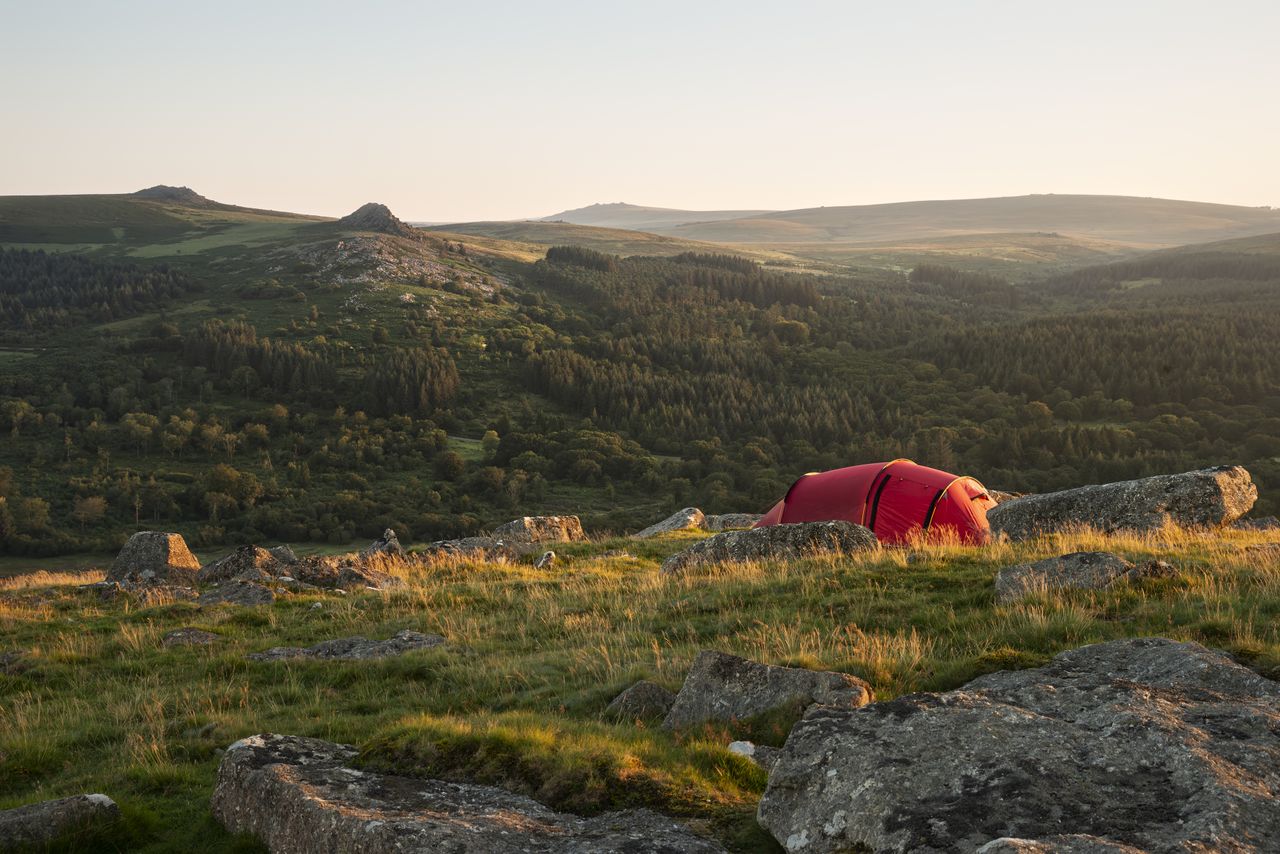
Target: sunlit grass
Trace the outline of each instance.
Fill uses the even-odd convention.
[[[124,833],[141,850],[228,850],[243,844],[220,831],[207,812],[219,750],[239,737],[266,730],[358,744],[366,761],[388,769],[494,782],[531,794],[559,808],[590,812],[642,803],[679,816],[696,817],[740,851],[767,847],[752,820],[764,775],[723,749],[736,730],[710,726],[688,734],[603,722],[599,714],[617,692],[643,677],[677,690],[696,652],[712,647],[767,662],[845,671],[868,680],[880,701],[911,691],[953,689],[982,672],[1039,665],[1060,650],[1113,637],[1161,635],[1223,648],[1268,676],[1280,673],[1280,549],[1263,549],[1267,534],[1167,532],[1109,537],[1087,531],[978,548],[935,542],[784,563],[762,562],[695,568],[673,577],[658,573],[660,559],[700,536],[690,533],[652,541],[604,540],[555,548],[562,559],[552,570],[534,570],[531,559],[491,562],[452,557],[378,561],[401,584],[379,592],[286,594],[272,608],[200,610],[187,601],[106,600],[74,587],[84,576],[47,574],[0,580],[0,652],[20,651],[19,663],[0,670],[0,807],[87,791],[103,791],[127,805]],[[1079,550],[1110,550],[1138,562],[1160,557],[1174,566],[1176,575],[1094,591],[1042,590],[1012,604],[995,604],[991,582],[1001,567]],[[248,662],[246,652],[358,634],[381,639],[403,628],[443,634],[450,646],[376,662]],[[163,635],[185,625],[216,632],[222,639],[211,647],[163,648]],[[635,557],[598,558],[608,550],[625,550]],[[758,729],[752,733],[767,741],[784,735]]]

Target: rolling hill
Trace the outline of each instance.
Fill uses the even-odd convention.
[[[576,236],[570,225],[645,231],[671,238],[785,254],[826,264],[904,270],[924,261],[1007,275],[1052,273],[1132,257],[1145,251],[1280,231],[1280,210],[1162,199],[1119,196],[1046,194],[1015,197],[928,201],[754,212],[692,211],[622,204],[599,204],[546,217],[564,225],[563,236]],[[531,237],[533,223],[485,223],[441,228],[540,243],[557,242],[550,232]],[[607,241],[594,234],[593,248],[632,255],[621,238]]]
[[[767,210],[743,210],[695,211],[617,203],[597,204],[565,211],[540,219],[544,221],[644,231],[660,231],[692,223],[713,222],[723,220],[734,220],[772,213]]]
[[[761,244],[829,242],[862,243],[924,239],[986,233],[1031,232],[1057,233],[1155,248],[1280,231],[1280,210],[1186,201],[1118,196],[1048,194],[999,198],[907,202],[876,205],[812,208],[709,222],[693,223],[658,230],[678,236],[715,242]]]

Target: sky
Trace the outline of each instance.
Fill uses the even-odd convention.
[[[449,222],[541,216],[600,201],[692,209],[775,209],[1056,192],[1136,195],[1280,207],[1280,3],[1270,0],[1055,2],[807,2],[803,1],[466,2],[99,2],[0,0],[0,195],[128,192],[155,184],[186,185],[219,202],[338,216],[370,200],[385,203],[404,220]]]

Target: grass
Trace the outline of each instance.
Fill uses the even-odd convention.
[[[396,589],[342,597],[317,593],[282,597],[269,609],[200,611],[185,601],[145,607],[127,600],[105,603],[73,586],[80,576],[30,576],[0,581],[0,651],[21,650],[26,656],[0,672],[0,808],[87,791],[107,792],[126,809],[116,836],[128,850],[243,850],[252,843],[225,834],[207,808],[221,747],[262,730],[357,743],[367,764],[399,772],[490,782],[530,794],[558,808],[589,813],[641,804],[688,819],[740,851],[775,850],[753,820],[764,775],[724,747],[743,727],[713,726],[674,736],[657,728],[605,723],[598,715],[611,698],[640,677],[677,689],[698,650],[716,648],[768,662],[845,671],[868,679],[880,701],[913,691],[954,689],[982,672],[1039,665],[1061,650],[1112,638],[1159,635],[1219,646],[1270,677],[1280,673],[1280,549],[1246,549],[1266,541],[1263,534],[1236,532],[1215,536],[1170,531],[1148,536],[1111,538],[1085,533],[977,549],[939,545],[806,560],[704,568],[676,578],[657,573],[659,560],[697,537],[688,533],[650,541],[609,540],[559,547],[560,566],[543,572],[528,564],[416,561],[394,568],[406,582]],[[1141,561],[1158,555],[1176,566],[1178,576],[1099,591],[1044,592],[1013,606],[993,603],[992,577],[1002,566],[1070,551],[1101,548]],[[452,645],[380,662],[248,662],[244,654],[278,644],[299,645],[354,634],[383,638],[402,628],[442,633]],[[221,635],[213,647],[163,649],[164,633],[189,625]],[[626,549],[632,556],[600,557],[610,549]]]

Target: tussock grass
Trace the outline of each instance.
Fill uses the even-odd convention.
[[[117,835],[132,850],[238,850],[248,843],[225,834],[210,818],[208,804],[221,747],[261,730],[318,737],[360,745],[364,762],[386,769],[495,783],[530,794],[558,808],[586,812],[642,805],[694,819],[739,850],[770,850],[753,818],[764,775],[724,747],[737,734],[776,744],[786,731],[779,721],[758,721],[678,733],[601,721],[600,712],[614,695],[641,677],[677,689],[697,651],[712,647],[767,662],[845,671],[866,678],[882,701],[911,691],[952,689],[987,671],[1036,666],[1063,649],[1119,637],[1159,635],[1221,647],[1268,676],[1280,677],[1280,548],[1265,549],[1266,533],[1170,531],[1107,537],[1089,531],[975,548],[949,543],[921,543],[842,556],[697,568],[673,577],[659,574],[658,562],[699,535],[687,533],[649,541],[603,540],[560,547],[557,567],[535,570],[530,559],[489,563],[455,557],[382,561],[379,568],[404,582],[385,591],[284,596],[271,608],[199,610],[186,601],[103,601],[54,574],[0,580],[0,652],[21,651],[19,662],[0,669],[0,808],[86,791],[104,791],[127,807]],[[1138,562],[1159,557],[1175,566],[1177,575],[1094,591],[1036,591],[1020,602],[999,606],[993,599],[993,575],[1006,565],[1082,550],[1109,550]],[[357,634],[381,638],[405,628],[443,634],[451,645],[378,662],[249,662],[245,653]],[[164,633],[187,625],[215,632],[222,639],[211,647],[162,648]],[[621,548],[635,557],[598,557]]]

